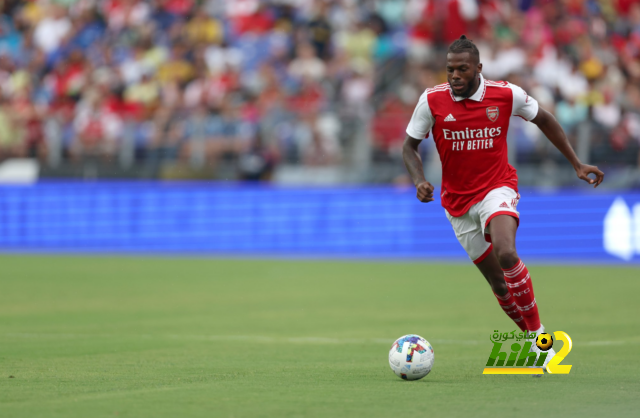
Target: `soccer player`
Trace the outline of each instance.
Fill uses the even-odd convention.
[[[517,207],[519,199],[516,170],[508,163],[507,138],[510,116],[515,115],[534,123],[573,166],[579,178],[597,187],[603,180],[604,173],[594,166],[583,164],[575,154],[563,130],[553,115],[540,107],[522,88],[504,81],[491,81],[483,78],[478,49],[464,34],[448,48],[446,67],[448,82],[426,90],[420,98],[406,131],[407,136],[403,145],[403,159],[417,190],[417,198],[424,203],[433,201],[434,186],[425,179],[421,158],[417,150],[421,141],[431,132],[442,163],[441,202],[458,240],[490,285],[499,304],[507,315],[523,330],[536,331],[536,336],[543,332],[529,272],[517,254],[515,241],[519,218]],[[547,363],[555,353],[549,351]]]

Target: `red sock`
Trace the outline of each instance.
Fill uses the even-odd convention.
[[[520,259],[513,268],[507,269],[503,269],[506,283],[515,301],[517,307],[521,312],[528,331],[534,331],[540,329],[540,321],[532,284],[528,269]]]
[[[526,324],[520,311],[517,306],[514,298],[509,291],[505,295],[501,296],[494,294],[497,299],[499,304],[507,315],[515,322],[522,331],[526,331]]]

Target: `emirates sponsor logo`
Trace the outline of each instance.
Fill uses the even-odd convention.
[[[470,150],[476,150],[493,148],[493,142],[495,138],[501,135],[501,127],[493,128],[486,127],[483,129],[473,129],[465,128],[465,130],[456,130],[442,129],[443,135],[445,140],[452,141],[452,149],[455,151]]]
[[[490,128],[486,127],[483,129],[471,129],[467,128],[464,130],[456,130],[442,129],[444,136],[444,140],[457,140],[476,139],[480,139],[493,138],[501,135],[501,127],[495,128]]]

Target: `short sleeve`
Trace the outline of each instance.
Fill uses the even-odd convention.
[[[530,121],[536,117],[539,109],[538,102],[527,94],[522,88],[509,82],[508,84],[512,91],[513,97],[512,116],[519,116],[528,121]]]
[[[406,132],[410,137],[421,140],[427,136],[434,124],[434,119],[429,107],[426,92],[420,98],[407,128]]]

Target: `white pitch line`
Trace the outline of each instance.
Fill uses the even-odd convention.
[[[320,337],[275,337],[253,336],[234,336],[206,335],[178,335],[175,334],[164,336],[168,338],[179,339],[218,340],[224,341],[229,340],[249,340],[263,342],[282,342],[304,344],[362,344],[363,342],[370,343],[391,344],[396,340],[385,338],[364,338],[358,339],[354,338],[348,339]],[[477,345],[481,341],[469,340],[432,340],[432,343],[439,344]]]
[[[381,344],[392,344],[394,340],[385,338],[341,338],[319,337],[276,337],[244,335],[210,335],[150,334],[138,334],[134,335],[120,334],[74,334],[64,333],[60,334],[52,333],[4,333],[4,338],[48,339],[76,339],[99,338],[131,338],[154,339],[189,340],[212,341],[250,341],[266,343],[318,344],[340,345],[370,343]],[[489,344],[488,340],[433,339],[429,342],[438,345],[472,345]],[[631,341],[619,340],[617,341],[587,341],[578,345],[585,346],[610,346],[630,344],[637,345],[640,341]]]

